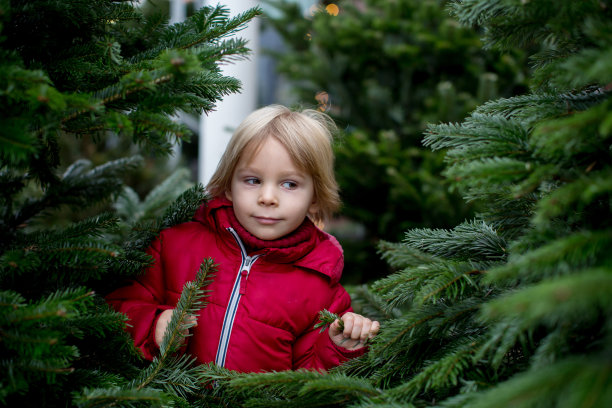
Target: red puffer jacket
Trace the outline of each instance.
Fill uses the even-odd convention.
[[[351,310],[349,295],[339,283],[343,266],[342,250],[336,239],[317,228],[307,219],[293,234],[275,241],[262,241],[253,236],[241,227],[235,218],[231,202],[225,199],[215,199],[199,208],[192,221],[164,230],[148,251],[155,259],[154,265],[141,277],[128,286],[119,289],[107,296],[107,301],[117,310],[126,314],[130,320],[128,329],[147,359],[152,359],[159,350],[154,341],[154,331],[158,316],[163,310],[175,307],[185,282],[193,280],[203,260],[211,256],[220,267],[210,286],[209,304],[199,313],[197,325],[187,343],[187,352],[193,354],[202,363],[212,362],[230,369],[244,372],[275,371],[300,368],[328,369],[363,353],[364,349],[350,351],[334,345],[327,332],[320,333],[313,327],[318,320],[318,312],[325,308],[340,315]]]

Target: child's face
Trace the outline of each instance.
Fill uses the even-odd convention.
[[[300,226],[309,212],[317,210],[314,200],[314,189],[312,177],[295,166],[286,148],[275,139],[271,137],[264,141],[259,151],[247,163],[243,156],[240,160],[233,174],[231,185],[231,190],[226,192],[226,197],[233,202],[235,215],[242,226],[255,236],[264,240],[274,240],[290,233]]]

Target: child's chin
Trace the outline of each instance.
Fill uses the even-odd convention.
[[[287,234],[283,234],[279,232],[269,231],[258,231],[256,234],[252,233],[254,236],[262,240],[267,241],[272,241],[280,238]]]

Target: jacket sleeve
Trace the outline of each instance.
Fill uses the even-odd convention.
[[[327,370],[339,365],[348,360],[363,355],[367,350],[367,346],[357,350],[349,350],[336,345],[331,339],[327,329],[322,332],[320,328],[313,328],[318,320],[318,314],[317,317],[308,330],[296,340],[293,346],[293,369],[305,368],[308,369]],[[352,312],[350,296],[341,285],[337,284],[336,293],[331,303],[327,308],[330,312],[335,313],[341,316],[348,312]]]
[[[155,341],[155,327],[160,313],[164,310],[172,308],[174,306],[164,304],[164,282],[163,265],[160,259],[160,250],[161,240],[157,239],[146,252],[154,258],[152,266],[148,268],[144,274],[127,286],[119,288],[106,296],[107,302],[117,311],[126,315],[129,320],[126,330],[131,334],[137,347],[141,349],[145,358],[151,360],[159,351]]]

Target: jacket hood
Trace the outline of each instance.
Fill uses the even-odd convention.
[[[194,214],[193,220],[213,229],[218,235],[223,237],[226,244],[239,250],[238,245],[230,232],[229,228],[235,229],[243,242],[252,252],[263,254],[268,261],[279,263],[292,263],[296,266],[318,272],[328,277],[333,284],[338,283],[341,277],[343,266],[343,251],[335,237],[319,229],[307,218],[299,228],[288,235],[272,241],[264,241],[252,235],[240,225],[234,214],[232,202],[223,197],[217,197],[203,204]]]

